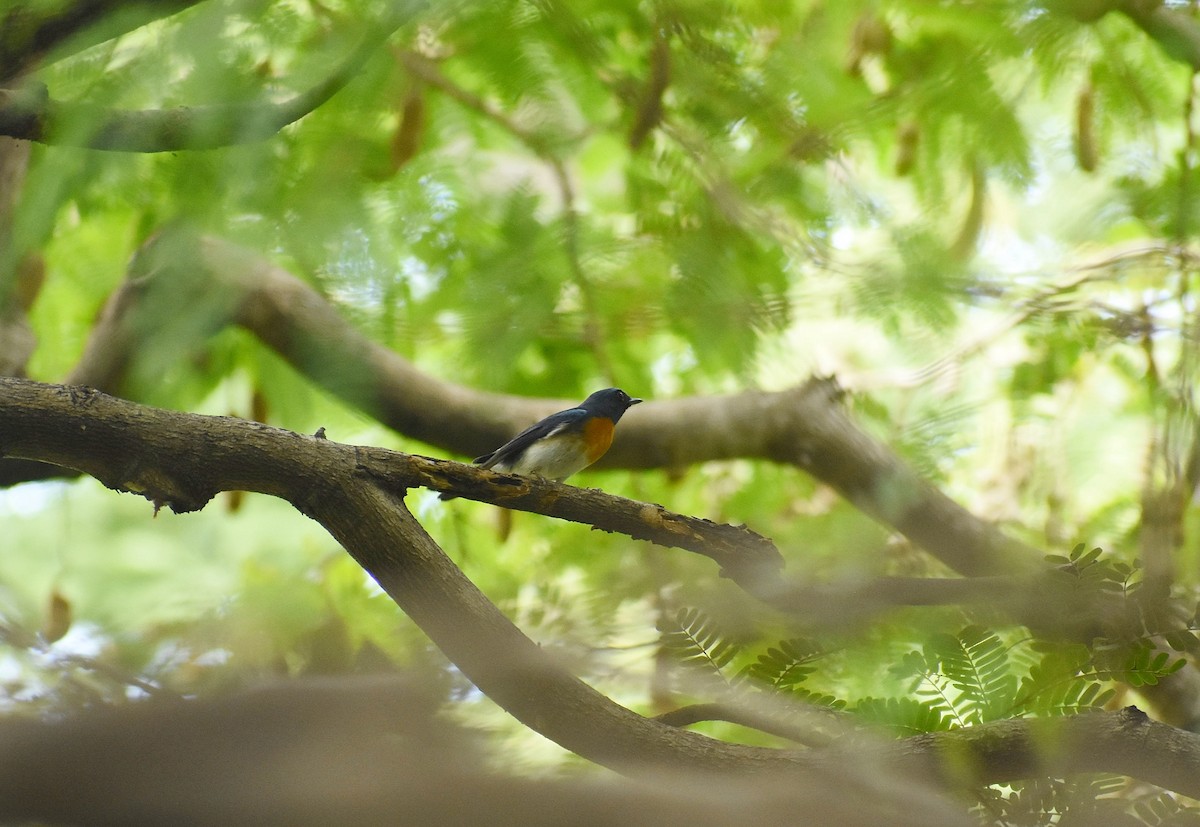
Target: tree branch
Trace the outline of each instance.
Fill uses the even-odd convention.
[[[138,406],[86,388],[52,386],[14,379],[0,379],[0,453],[78,468],[113,489],[137,493],[180,514],[200,509],[221,490],[245,490],[281,497],[324,526],[479,688],[531,727],[584,756],[612,766],[646,759],[714,767],[786,765],[792,759],[769,751],[733,746],[647,722],[569,675],[500,613],[441,551],[410,514],[397,493],[380,487],[368,469],[386,454],[227,417],[206,417]]]
[[[1168,56],[1189,66],[1194,70],[1200,70],[1200,27],[1194,17],[1180,9],[1170,8],[1160,2],[1147,2],[1143,0],[1133,0],[1121,3],[1121,10],[1148,35],[1155,40]]]
[[[750,710],[738,705],[722,703],[701,703],[678,708],[656,716],[654,720],[675,727],[684,727],[703,722],[719,721],[740,725],[811,747],[826,747],[833,741],[831,737],[810,727],[791,725],[772,716]]]
[[[888,582],[847,587],[806,586],[781,580],[773,567],[774,548],[748,552],[743,537],[731,537],[730,551],[719,556],[705,549],[746,592],[791,616],[852,624],[893,605],[972,603],[999,607],[1020,622],[1049,635],[1088,640],[1102,629],[1118,629],[1138,612],[1118,596],[1096,594],[1045,574],[1038,552],[1007,538],[923,481],[890,450],[857,428],[840,403],[840,392],[832,381],[816,379],[790,391],[650,402],[631,410],[601,467],[676,467],[709,459],[750,456],[796,464],[837,489],[867,513],[900,530],[961,573],[999,577],[977,583],[967,580]],[[361,335],[314,289],[255,254],[219,240],[168,231],[138,253],[129,278],[105,308],[70,382],[120,390],[139,369],[135,353],[181,358],[231,322],[243,326],[317,384],[406,435],[454,451],[477,454],[503,442],[527,424],[571,403],[483,393],[432,378],[398,355]],[[585,521],[598,512],[584,491],[557,504],[551,489],[525,480],[496,498],[486,483],[472,488],[468,477],[460,475],[453,489],[445,476],[398,484],[426,485],[509,507]],[[0,478],[7,482],[46,475],[47,467],[0,460]],[[642,504],[627,502],[625,522],[600,526],[608,530],[648,530]]]
[[[50,99],[42,92],[28,90],[0,90],[0,135],[56,145],[113,151],[146,153],[211,149],[264,140],[322,105],[347,84],[394,31],[409,20],[424,6],[423,0],[393,4],[391,16],[373,26],[353,53],[321,83],[279,104],[261,100],[249,103],[223,104],[140,111],[112,110],[83,103],[61,103]],[[71,123],[86,123],[86,129],[61,128]]]
[[[749,591],[770,591],[770,582],[778,580],[785,561],[770,540],[746,528],[674,513],[660,506],[611,495],[598,489],[585,489],[534,477],[497,472],[451,461],[364,447],[359,449],[360,471],[378,481],[384,488],[402,497],[408,488],[423,487],[520,511],[532,512],[592,526],[596,529],[654,543],[666,547],[684,549],[708,557],[721,565],[723,574],[743,584]]]
[[[293,681],[220,698],[169,704],[143,703],[73,715],[55,723],[25,719],[0,721],[0,818],[7,822],[104,825],[159,824],[218,825],[247,824],[287,827],[324,827],[331,824],[394,825],[490,824],[555,827],[564,823],[596,825],[652,824],[685,827],[723,827],[730,824],[872,827],[881,824],[964,826],[972,823],[949,803],[901,790],[877,790],[874,794],[847,796],[842,785],[792,776],[784,785],[771,775],[734,774],[689,776],[646,766],[636,781],[618,778],[535,779],[516,777],[489,768],[475,739],[436,715],[439,697],[417,679],[389,677]]]
[[[603,466],[673,467],[714,458],[754,456],[795,463],[836,488],[870,514],[901,529],[952,566],[967,574],[1002,573],[996,580],[893,581],[851,587],[818,587],[786,582],[777,576],[778,553],[749,535],[731,536],[722,553],[707,539],[691,550],[711,556],[747,593],[793,616],[850,624],[893,605],[976,603],[998,606],[1026,625],[1072,639],[1085,639],[1134,615],[1118,599],[1102,600],[1026,565],[1042,555],[1004,537],[918,478],[896,455],[857,428],[840,405],[838,388],[829,380],[813,380],[792,391],[650,402],[630,411]],[[130,277],[104,309],[70,382],[120,390],[138,369],[134,354],[162,354],[178,359],[230,323],[240,324],[321,386],[402,433],[454,451],[480,453],[504,441],[529,422],[570,403],[483,393],[436,379],[358,332],[322,297],[305,284],[259,256],[219,240],[167,232],[138,252]],[[508,507],[576,520],[607,514],[605,530],[649,532],[648,525],[668,512],[644,513],[645,505],[626,500],[622,510],[587,499],[605,494],[579,491],[566,498],[546,484],[517,478],[497,497],[487,475],[448,477],[431,464],[424,478],[392,481],[389,486],[423,485]],[[40,469],[0,461],[0,478],[27,479]],[[686,538],[694,529],[664,522],[659,541]]]
[[[459,454],[476,455],[503,443],[527,424],[570,404],[573,400],[541,400],[481,392],[427,375],[403,358],[360,334],[321,296],[292,275],[255,254],[216,239],[167,232],[139,251],[129,281],[110,302],[103,315],[111,322],[96,331],[72,379],[119,390],[137,352],[156,352],[152,339],[169,331],[170,353],[201,346],[207,337],[232,321],[244,327],[318,385],[403,434]],[[724,458],[760,458],[796,465],[837,490],[868,515],[894,527],[962,574],[1012,574],[1040,561],[1042,554],[984,523],[915,474],[896,454],[857,427],[843,408],[841,391],[831,379],[814,379],[793,390],[648,402],[630,411],[619,428],[612,448],[596,467],[668,468]]]
[[[71,40],[71,51],[78,51],[138,28],[154,20],[169,16],[197,4],[200,0],[77,0],[61,3],[32,2],[16,0],[0,16],[0,84],[29,72],[53,50]]]
[[[919,779],[904,777],[903,796],[911,799],[906,807],[894,803],[900,788],[879,793],[875,772],[841,757],[811,758],[795,752],[728,744],[651,721],[615,703],[565,671],[547,652],[526,637],[466,578],[416,522],[395,492],[382,489],[364,468],[362,449],[228,417],[210,417],[146,408],[87,389],[45,385],[15,379],[0,379],[0,453],[76,467],[115,489],[138,493],[179,513],[199,509],[220,490],[245,490],[279,496],[325,527],[480,690],[528,726],[584,758],[634,774],[651,765],[674,771],[757,771],[826,778],[902,814],[912,805],[943,815],[950,811]]]
[[[179,513],[199,509],[220,490],[248,490],[281,497],[324,526],[461,670],[486,694],[528,726],[586,758],[628,772],[650,764],[678,769],[751,770],[833,774],[841,780],[878,783],[878,772],[934,779],[953,788],[1042,775],[1100,771],[1121,772],[1191,796],[1200,796],[1200,737],[1154,722],[1135,710],[1047,720],[1008,720],[948,733],[932,733],[887,746],[847,739],[823,751],[804,753],[727,744],[648,720],[616,704],[562,669],[546,652],[527,638],[455,567],[410,514],[396,492],[380,486],[373,468],[388,452],[344,445],[237,419],[171,412],[135,405],[88,389],[46,385],[17,379],[0,379],[0,453],[76,467],[115,489],[136,492]]]
[[[900,751],[920,764],[930,762],[946,772],[960,773],[975,782],[988,784],[1041,776],[1059,777],[1078,773],[1111,772],[1137,778],[1194,798],[1200,795],[1200,736],[1149,719],[1134,706],[1115,712],[1096,712],[1061,718],[1003,720],[956,731],[922,734],[901,742]]]
[[[414,51],[406,50],[397,54],[405,69],[426,84],[441,91],[464,106],[496,124],[527,147],[534,154],[544,159],[553,159],[557,157],[551,150],[551,143],[546,136],[517,122],[500,109],[488,101],[454,83],[439,70],[436,62]]]
[[[847,630],[865,623],[878,615],[902,606],[957,606],[994,611],[1049,638],[1089,642],[1098,637],[1114,637],[1141,633],[1139,605],[1124,596],[1078,587],[1078,583],[1052,568],[1034,573],[1005,576],[1000,575],[956,578],[880,577],[858,582],[819,584],[776,581],[769,587],[749,592],[801,622],[809,629]]]
[[[849,628],[895,606],[970,605],[1001,609],[1025,625],[1068,639],[1090,640],[1104,630],[1118,629],[1136,610],[1119,597],[1079,588],[1051,571],[1027,575],[966,578],[879,578],[862,583],[811,585],[789,581],[782,576],[784,560],[770,540],[742,526],[733,526],[675,513],[656,505],[536,478],[496,472],[443,459],[404,454],[377,448],[359,447],[357,460],[360,472],[377,482],[383,489],[402,497],[408,488],[421,487],[503,507],[570,521],[706,556],[721,566],[721,573],[758,600],[813,627]]]

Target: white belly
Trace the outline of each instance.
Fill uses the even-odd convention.
[[[514,464],[500,463],[492,467],[496,470],[535,476],[561,481],[587,467],[590,463],[575,450],[567,446],[568,441],[550,437],[531,445]]]

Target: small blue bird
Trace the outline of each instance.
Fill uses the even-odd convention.
[[[631,397],[619,388],[607,388],[593,393],[578,406],[552,414],[531,426],[497,449],[474,460],[475,464],[498,471],[536,476],[562,481],[593,463],[606,453],[612,443],[615,426],[627,409],[643,400]],[[452,499],[453,495],[442,494],[441,499]]]

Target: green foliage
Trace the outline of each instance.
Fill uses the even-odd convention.
[[[1100,676],[1090,668],[1091,654],[1087,647],[1081,644],[1033,645],[1040,657],[1029,666],[1027,674],[1022,677],[1013,710],[1038,716],[1071,715],[1083,710],[1103,707],[1115,694],[1115,689],[1105,687],[1100,681]]]
[[[1067,779],[1043,779],[984,789],[974,810],[982,825],[990,825],[1099,824],[1157,824],[1157,821],[1129,820],[1147,800],[1156,800],[1158,793],[1135,794],[1137,799],[1131,804],[1125,797],[1129,795],[1125,779],[1119,777],[1082,775]]]
[[[739,685],[751,691],[767,694],[782,693],[795,700],[809,705],[839,709],[845,706],[846,702],[827,692],[800,685],[819,668],[814,664],[827,653],[818,641],[805,638],[794,638],[781,641],[758,654],[754,662],[744,666],[737,676]]]
[[[963,726],[1002,718],[1014,703],[1017,681],[1011,673],[1007,648],[995,633],[972,625],[956,635],[940,634],[933,636],[925,645],[919,655],[906,658],[903,666],[920,677],[914,688],[919,697],[935,705],[946,705],[948,713]]]
[[[873,698],[861,698],[853,705],[852,710],[856,717],[866,724],[878,727],[899,737],[903,737],[925,733],[951,729],[949,720],[942,710],[931,704],[911,697]]]
[[[1195,424],[1196,167],[1191,74],[1120,11],[1086,23],[1024,2],[930,3],[926,0],[766,3],[501,0],[431,7],[370,58],[357,77],[322,106],[268,140],[210,151],[128,155],[35,145],[0,266],[4,294],[21,255],[40,254],[48,277],[29,319],[39,340],[28,374],[61,382],[78,362],[97,317],[142,242],[177,221],[239,242],[312,284],[364,333],[439,379],[524,395],[573,398],[612,382],[648,399],[793,386],[812,372],[834,373],[849,387],[848,410],[920,473],[970,510],[1036,548],[1071,551],[1046,558],[1061,586],[1087,610],[1119,597],[1129,612],[1068,633],[1014,628],[1010,619],[976,607],[837,614],[810,628],[778,628],[779,618],[728,623],[743,608],[705,562],[526,514],[497,531],[486,508],[411,492],[409,506],[486,593],[589,681],[637,709],[655,695],[660,650],[682,665],[679,693],[816,705],[848,726],[874,726],[901,736],[1022,717],[1067,716],[1106,706],[1120,686],[1150,690],[1200,651],[1197,624],[1142,586],[1143,494],[1159,485],[1151,455],[1187,489]],[[0,611],[8,653],[28,679],[11,694],[50,710],[122,698],[135,678],[188,694],[284,675],[420,666],[445,678],[491,730],[515,733],[516,724],[484,705],[355,566],[284,507],[219,505],[187,518],[159,517],[84,485],[0,499]],[[229,0],[188,11],[40,67],[33,78],[64,104],[61,134],[82,138],[97,129],[91,106],[133,109],[283,100],[320,82],[387,13],[378,0]],[[863,582],[880,575],[945,575],[943,567],[815,479],[757,457],[660,472],[587,472],[575,480],[713,519],[747,523],[778,541],[792,577]],[[177,284],[179,306],[158,309],[163,334],[139,348],[125,394],[168,407],[252,416],[301,432],[326,426],[331,438],[428,451],[364,421],[242,330],[213,331],[212,295]],[[1103,779],[1046,779],[983,791],[977,809],[985,823],[1059,823],[1127,814],[1132,794]],[[1197,591],[1196,509],[1184,493],[1172,597]],[[1145,824],[1180,824],[1195,814],[1168,797],[1141,796],[1132,810]],[[56,593],[74,609],[72,631],[59,641],[37,640]],[[421,79],[404,60],[414,52],[437,74]],[[512,734],[512,755],[543,750]]]
[[[1032,641],[1018,644],[1031,650],[1020,658],[998,634],[978,626],[968,626],[955,635],[932,633],[919,648],[906,652],[889,671],[906,682],[907,696],[854,698],[817,689],[812,684],[827,683],[833,674],[823,676],[821,665],[829,653],[816,639],[796,638],[765,644],[736,639],[712,616],[696,608],[681,608],[659,624],[661,647],[675,661],[740,690],[781,695],[807,704],[848,710],[864,724],[881,726],[900,735],[965,727],[1013,717],[1070,715],[1101,708],[1115,695],[1110,681],[1149,683],[1179,668],[1164,652],[1159,657],[1143,654],[1142,648],[1127,648],[1119,671],[1099,666],[1100,657],[1085,645]],[[739,662],[743,664],[731,678],[731,672]]]
[[[795,687],[815,671],[814,661],[824,654],[822,647],[816,641],[800,638],[779,641],[778,646],[768,648],[766,652],[759,654],[755,662],[746,667],[742,672],[743,676],[766,685],[772,688],[789,690]]]
[[[1019,715],[1071,714],[1097,708],[1113,694],[1104,689],[1096,676],[1086,674],[1087,647],[1050,647],[1050,652],[1029,666],[1025,674],[1019,674],[1009,647],[996,633],[971,625],[957,635],[935,634],[918,650],[909,652],[894,669],[898,674],[911,679],[910,689],[928,708],[958,728]]]
[[[686,666],[698,668],[718,678],[728,679],[725,670],[741,649],[740,645],[723,634],[716,623],[698,609],[679,608],[673,617],[664,617],[658,624],[661,646],[681,663]]]
[[[1133,803],[1133,812],[1142,822],[1153,827],[1193,827],[1200,824],[1200,808],[1187,806],[1175,797],[1163,791],[1146,797]]]
[[[1167,608],[1139,578],[1139,564],[1130,564],[1105,556],[1100,548],[1087,549],[1086,544],[1077,544],[1068,556],[1048,555],[1046,561],[1056,566],[1055,574],[1083,593],[1123,595],[1138,607],[1139,614],[1132,622],[1118,623],[1093,641],[1090,651],[1091,665],[1098,677],[1105,680],[1117,680],[1133,686],[1155,685],[1162,678],[1184,668],[1186,660],[1161,649],[1163,641],[1177,652],[1194,652],[1200,649],[1200,639],[1197,635],[1195,618],[1185,618]]]
[[[1106,657],[1082,644],[1025,641],[1012,646],[995,633],[978,626],[968,626],[955,635],[936,633],[901,659],[892,672],[910,679],[911,694],[897,697],[863,697],[852,700],[814,690],[805,683],[820,681],[827,652],[816,640],[799,638],[759,647],[729,641],[714,618],[697,609],[679,609],[670,623],[661,624],[661,646],[682,664],[728,682],[731,663],[745,662],[733,681],[732,701],[753,709],[755,693],[768,693],[808,705],[847,712],[854,724],[904,737],[948,730],[1011,718],[1073,715],[1106,707],[1114,695],[1113,681],[1135,686],[1156,680],[1180,667],[1165,653],[1150,655],[1148,646],[1125,647],[1121,669],[1109,670],[1100,665]],[[982,825],[1066,823],[1111,823],[1130,818],[1147,825],[1200,823],[1199,810],[1181,805],[1177,799],[1155,791],[1128,791],[1126,779],[1110,776],[1079,776],[1068,779],[1035,779],[979,789],[973,810]],[[1102,556],[1076,548],[1067,559],[1084,569],[1102,564]]]
[[[1057,572],[1062,578],[1077,584],[1082,589],[1128,594],[1135,590],[1137,584],[1134,579],[1139,567],[1136,561],[1131,564],[1103,556],[1103,550],[1098,547],[1087,549],[1086,544],[1081,543],[1076,545],[1068,555],[1046,555],[1046,561],[1057,567]]]

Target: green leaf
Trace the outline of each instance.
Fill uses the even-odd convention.
[[[941,672],[959,693],[952,702],[964,721],[969,724],[994,720],[1007,714],[1016,700],[1017,680],[1009,671],[1009,662],[1006,645],[992,632],[976,625],[964,629],[957,636],[937,635],[925,646],[925,660],[938,663]]]
[[[883,727],[902,737],[925,733],[950,729],[949,721],[941,710],[911,698],[872,698],[868,697],[858,701],[851,710],[856,716],[865,722]]]
[[[757,657],[756,661],[745,668],[739,677],[746,677],[776,689],[786,689],[793,692],[816,668],[810,664],[825,654],[819,642],[805,638],[795,638],[782,641]]]
[[[663,649],[684,665],[701,669],[721,678],[725,677],[723,670],[742,649],[741,644],[726,638],[713,620],[698,609],[692,608],[679,608],[675,614],[659,623],[660,643]]]

